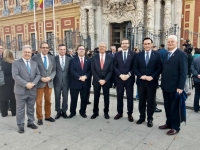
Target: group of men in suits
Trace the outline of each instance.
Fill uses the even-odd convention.
[[[117,115],[113,118],[117,120],[123,117],[123,100],[124,90],[126,90],[127,102],[127,111],[128,121],[133,122],[134,120],[132,115],[133,111],[133,87],[135,80],[135,75],[138,77],[136,82],[140,99],[139,100],[139,110],[140,114],[139,119],[136,123],[141,124],[146,120],[146,106],[147,108],[147,127],[153,127],[153,115],[155,108],[155,102],[156,90],[158,86],[158,79],[160,74],[162,73],[162,78],[161,87],[163,91],[164,103],[167,120],[165,125],[158,127],[161,129],[171,129],[166,134],[171,135],[178,133],[180,129],[179,102],[175,97],[176,92],[181,94],[185,83],[187,71],[187,62],[186,55],[177,48],[177,36],[169,36],[168,41],[168,46],[169,52],[164,56],[164,60],[162,62],[161,55],[157,52],[152,50],[153,42],[151,38],[144,38],[143,43],[144,51],[137,54],[128,49],[130,44],[128,39],[123,39],[121,42],[121,51],[114,54],[114,57],[106,53],[107,45],[103,42],[99,44],[99,53],[92,57],[91,59],[85,55],[86,51],[84,45],[79,45],[77,48],[77,56],[72,58],[66,56],[66,47],[64,44],[60,44],[58,48],[58,56],[55,57],[48,55],[49,48],[47,43],[42,43],[40,46],[40,53],[36,55],[31,59],[31,55],[32,51],[30,46],[26,45],[23,47],[22,54],[22,58],[14,62],[12,70],[15,83],[15,93],[17,105],[17,123],[20,133],[24,132],[25,103],[27,107],[28,122],[27,126],[33,129],[38,127],[33,123],[34,119],[34,104],[36,100],[36,103],[37,124],[42,126],[43,122],[42,104],[44,95],[44,107],[45,113],[44,117],[46,121],[55,122],[55,121],[51,116],[51,99],[52,89],[54,86],[55,100],[55,109],[57,112],[55,119],[59,119],[62,115],[65,118],[71,118],[75,116],[76,112],[78,97],[80,92],[81,103],[79,113],[83,118],[87,118],[86,110],[87,106],[88,92],[91,86],[91,80],[93,75],[92,84],[94,88],[94,101],[93,114],[90,119],[95,119],[99,114],[99,101],[101,88],[103,90],[104,102],[104,115],[105,119],[109,119],[109,92],[113,82],[112,77],[114,72],[117,96]],[[68,92],[69,88],[71,97],[70,110],[70,114],[68,117],[66,112],[68,109]]]

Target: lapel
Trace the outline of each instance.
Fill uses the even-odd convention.
[[[100,55],[98,54],[96,55],[97,59],[96,60],[97,64],[101,70],[100,59]]]
[[[144,66],[146,66],[146,60],[145,55],[145,51],[142,51],[141,53],[142,57],[142,59],[141,57],[143,64],[144,62]]]
[[[86,67],[88,59],[85,57],[84,61],[84,65],[83,72],[86,72]],[[82,68],[81,69],[82,71]]]
[[[22,58],[21,57],[20,63],[21,61],[21,64],[24,68],[29,75],[28,69],[27,71],[27,67]]]
[[[72,59],[76,59],[76,62],[80,70],[82,71],[82,69],[79,57],[76,57]]]
[[[177,53],[177,48],[176,50],[167,61],[168,62],[172,60],[173,58],[174,60],[174,56],[175,57]],[[168,52],[167,55],[166,60],[168,57]]]
[[[153,58],[154,56],[154,52],[155,51],[151,50],[151,53],[149,61],[147,65],[148,66]],[[145,61],[145,63],[146,63],[146,62]]]
[[[57,65],[60,70],[62,71],[62,69],[59,58],[59,54],[56,58],[56,63],[59,65]]]
[[[46,69],[44,65],[44,61],[43,63],[41,56],[42,58],[41,54],[38,55],[38,60],[40,61],[40,65],[41,63],[43,67],[46,71]]]
[[[104,62],[103,71],[105,68],[105,66],[108,62],[108,57],[107,59],[108,55],[106,53]]]
[[[52,67],[52,62],[50,57],[47,53],[48,61],[47,59],[48,62],[48,64],[47,71],[51,65]]]
[[[124,65],[126,65],[128,61],[131,57],[130,51],[128,49],[127,53],[127,57],[126,62]],[[122,58],[123,60],[123,57]]]
[[[119,53],[119,57],[121,61],[122,62],[120,63],[125,65],[123,59],[123,55],[122,57],[123,53],[121,50]]]

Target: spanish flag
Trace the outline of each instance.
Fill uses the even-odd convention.
[[[39,6],[42,10],[43,8],[43,0],[40,0],[39,2]]]

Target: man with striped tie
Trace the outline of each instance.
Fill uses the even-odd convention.
[[[59,119],[61,115],[63,118],[67,118],[67,116],[66,112],[68,108],[68,98],[69,80],[69,66],[71,58],[66,56],[65,54],[66,52],[66,47],[64,44],[60,44],[58,47],[58,51],[59,55],[55,57],[56,65],[56,74],[53,81],[54,82],[54,86],[55,102],[55,110],[57,111],[57,115],[56,115],[55,119]],[[61,92],[62,94],[62,106],[61,103]]]

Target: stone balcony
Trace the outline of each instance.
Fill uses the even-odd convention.
[[[8,9],[3,9],[2,12],[2,16],[9,16],[10,14],[10,10]]]
[[[13,11],[14,14],[18,14],[22,13],[22,6],[16,6],[14,9],[14,13]]]
[[[61,4],[72,3],[72,0],[61,0],[61,2],[60,0]]]

